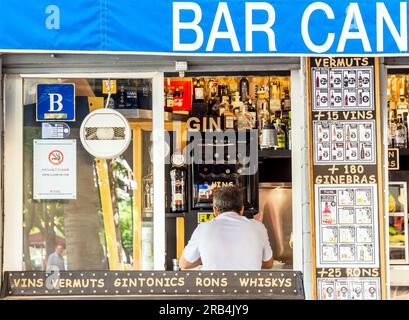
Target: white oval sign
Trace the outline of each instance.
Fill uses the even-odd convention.
[[[122,114],[115,110],[108,108],[101,109],[98,109],[87,115],[81,125],[80,132],[80,139],[85,149],[92,155],[98,158],[111,159],[121,155],[128,147],[131,140],[131,129],[127,120]]]

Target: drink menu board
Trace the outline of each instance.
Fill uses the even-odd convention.
[[[384,250],[383,213],[381,187],[382,183],[380,158],[381,147],[377,132],[380,128],[375,89],[375,58],[309,58],[309,86],[310,94],[309,109],[310,135],[309,139],[311,167],[310,171],[313,232],[313,258],[316,298],[324,300],[381,299],[385,293],[383,286]]]

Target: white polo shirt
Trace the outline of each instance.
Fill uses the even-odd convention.
[[[201,258],[203,270],[260,270],[262,265],[262,261],[267,261],[271,259],[272,253],[268,237],[267,230],[261,222],[253,219],[249,219],[234,212],[224,212],[213,219],[212,221],[199,224],[183,252],[183,256],[187,261],[192,263]]]

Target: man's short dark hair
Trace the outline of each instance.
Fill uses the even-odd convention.
[[[231,211],[238,213],[240,213],[243,206],[243,193],[240,187],[233,186],[223,187],[215,189],[213,197],[213,206],[217,208],[220,213]]]

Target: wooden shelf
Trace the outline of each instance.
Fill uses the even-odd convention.
[[[286,158],[290,159],[291,157],[291,150],[279,150],[268,149],[264,150],[259,150],[258,156],[259,154],[259,160],[268,159]]]

